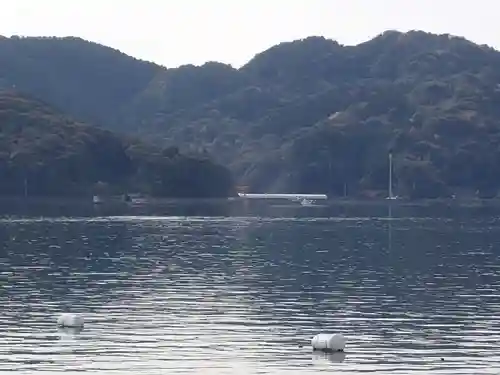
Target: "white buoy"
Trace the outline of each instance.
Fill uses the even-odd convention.
[[[59,327],[72,328],[82,329],[84,325],[84,318],[79,315],[74,314],[70,313],[64,313],[59,316],[57,320],[57,324]]]
[[[66,327],[58,326],[57,330],[60,335],[61,340],[65,340],[69,338],[73,338],[77,335],[81,333],[83,331],[83,327]]]
[[[340,352],[344,351],[346,340],[344,336],[340,334],[330,334],[322,333],[318,334],[312,338],[311,343],[313,350],[319,350],[329,352]]]

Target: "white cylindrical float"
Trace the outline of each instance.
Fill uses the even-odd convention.
[[[313,350],[319,350],[327,352],[343,352],[345,347],[346,341],[345,337],[340,334],[332,334],[322,333],[318,334],[312,338],[311,343]]]
[[[57,320],[57,324],[59,327],[68,328],[83,329],[84,324],[84,320],[82,316],[70,313],[64,313],[59,316]]]

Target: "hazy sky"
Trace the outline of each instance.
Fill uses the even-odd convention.
[[[447,33],[463,36],[475,42],[500,48],[500,26],[499,17],[500,3],[496,0],[258,0],[0,0],[0,35],[47,36],[77,36],[113,47],[133,56],[171,67],[188,63],[199,64],[211,60],[229,63],[237,67],[245,63],[255,54],[282,41],[288,41],[313,35],[320,35],[335,39],[344,44],[357,44],[373,37],[387,29],[407,30],[418,29],[438,33]]]

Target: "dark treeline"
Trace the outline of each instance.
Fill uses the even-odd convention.
[[[225,168],[200,155],[186,155],[181,153],[174,147],[162,149],[140,141],[118,136],[109,131],[80,123],[70,119],[41,102],[10,92],[0,92],[0,194],[8,195],[53,196],[91,195],[95,193],[119,194],[135,192],[156,196],[173,197],[224,197],[233,193],[231,173]]]
[[[500,92],[500,53],[461,38],[415,31],[406,33],[388,31],[367,42],[354,46],[345,46],[319,36],[280,44],[257,55],[239,70],[214,61],[199,67],[190,65],[169,69],[134,59],[115,50],[76,38],[0,38],[0,86],[12,87],[46,101],[75,118],[118,132],[129,133],[159,145],[152,161],[139,152],[140,146],[128,146],[112,155],[81,151],[79,162],[71,153],[50,162],[56,170],[73,170],[68,165],[94,165],[77,173],[76,180],[95,181],[107,177],[113,185],[122,185],[124,180],[135,187],[164,194],[174,194],[175,185],[197,190],[208,180],[215,191],[225,191],[228,178],[223,169],[203,158],[188,158],[165,146],[175,144],[184,152],[204,150],[215,161],[230,168],[236,181],[255,191],[278,192],[323,192],[335,195],[386,195],[388,170],[387,153],[393,149],[395,190],[398,195],[413,198],[433,198],[464,194],[494,197],[500,188]],[[90,147],[116,151],[122,144],[113,136],[94,130],[71,133],[71,149],[86,150]],[[2,191],[15,191],[23,173],[36,174],[41,192],[52,178],[46,167],[30,164],[35,170],[25,170],[22,152],[16,162],[15,173],[4,165],[2,172],[11,176]],[[51,129],[52,139],[43,140],[45,145],[59,142]],[[160,179],[157,172],[165,168],[172,172]],[[183,188],[176,193],[199,194]],[[204,171],[196,174],[185,172],[192,169]],[[73,181],[72,190],[82,185]],[[14,147],[22,149],[24,140]]]

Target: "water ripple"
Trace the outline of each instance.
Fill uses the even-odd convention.
[[[4,245],[0,257],[0,275],[6,282],[0,292],[0,301],[4,306],[0,322],[0,371],[14,371],[26,374],[64,373],[161,374],[172,372],[178,374],[307,374],[325,371],[353,374],[370,372],[384,374],[499,374],[500,356],[497,349],[500,338],[500,275],[498,263],[498,228],[476,222],[466,226],[450,220],[412,219],[392,221],[373,219],[338,220],[229,218],[122,218],[17,219],[0,223]],[[347,352],[330,355],[311,352],[309,338],[321,331],[342,332],[348,339]],[[85,314],[86,326],[81,333],[58,330],[55,325],[58,314],[68,311]]]

